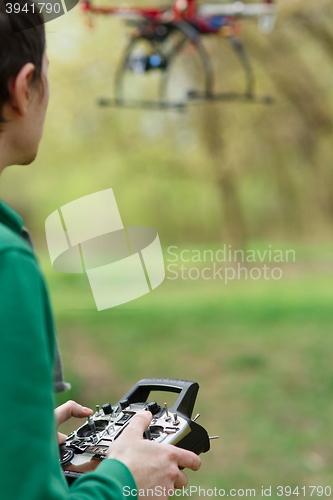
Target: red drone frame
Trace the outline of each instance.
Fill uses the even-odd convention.
[[[115,100],[103,99],[98,100],[101,105],[113,105],[131,107],[160,108],[184,108],[188,103],[229,100],[242,100],[252,102],[272,102],[271,98],[267,96],[259,98],[254,93],[254,77],[250,62],[244,47],[238,36],[240,31],[239,19],[257,17],[262,30],[269,33],[274,27],[276,11],[274,0],[267,0],[261,3],[244,3],[239,1],[229,4],[202,4],[198,6],[195,0],[176,0],[169,8],[131,7],[124,6],[118,7],[96,6],[89,0],[82,0],[82,9],[85,13],[122,16],[129,25],[136,27],[116,74],[115,89]],[[235,51],[245,72],[246,86],[244,92],[234,92],[214,93],[213,87],[214,82],[212,65],[209,57],[201,42],[202,35],[218,35],[225,37]],[[199,90],[187,90],[185,98],[178,100],[167,98],[167,86],[170,75],[170,70],[177,56],[190,45],[194,48],[200,61],[204,78],[203,88]],[[131,99],[125,95],[124,84],[125,76],[129,73],[144,74],[155,71],[160,73],[159,95],[156,100]],[[136,49],[143,40],[146,45],[145,51]]]

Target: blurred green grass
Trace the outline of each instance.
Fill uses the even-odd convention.
[[[258,497],[261,487],[278,486],[331,485],[332,474],[333,412],[333,348],[332,339],[333,313],[332,269],[329,246],[297,248],[297,262],[283,267],[283,278],[278,281],[233,281],[227,285],[219,281],[167,280],[152,293],[116,308],[97,312],[85,276],[66,275],[54,272],[45,257],[42,261],[49,283],[56,314],[67,379],[72,382],[72,392],[59,396],[59,403],[71,398],[92,406],[108,401],[115,402],[139,379],[150,377],[184,378],[199,381],[200,388],[195,410],[201,414],[199,422],[207,428],[210,435],[219,435],[220,439],[212,442],[210,452],[203,456],[203,466],[199,473],[189,473],[190,484],[210,488],[256,488]],[[72,423],[65,430],[75,427],[77,423]]]

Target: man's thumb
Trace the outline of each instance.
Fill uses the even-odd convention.
[[[131,433],[133,437],[135,436],[139,437],[143,437],[143,434],[149,425],[152,419],[152,415],[151,412],[147,411],[142,411],[134,416],[127,427],[124,431],[125,434]]]

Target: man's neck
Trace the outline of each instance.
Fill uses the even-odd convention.
[[[0,132],[0,176],[2,172],[7,166],[14,164],[13,163],[10,153],[10,149],[8,145],[8,143],[5,132]]]
[[[2,172],[6,167],[7,165],[4,163],[2,163],[2,153],[0,148],[0,176]]]

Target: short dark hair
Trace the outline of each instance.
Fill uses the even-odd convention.
[[[33,5],[33,0],[0,0],[0,124],[6,122],[2,114],[2,110],[5,103],[11,102],[11,97],[9,89],[9,83],[10,79],[16,76],[24,65],[30,62],[35,65],[35,69],[32,82],[37,85],[41,81],[43,54],[45,50],[45,33],[43,17]],[[9,11],[8,4],[15,4],[21,5],[19,13],[6,13]]]

